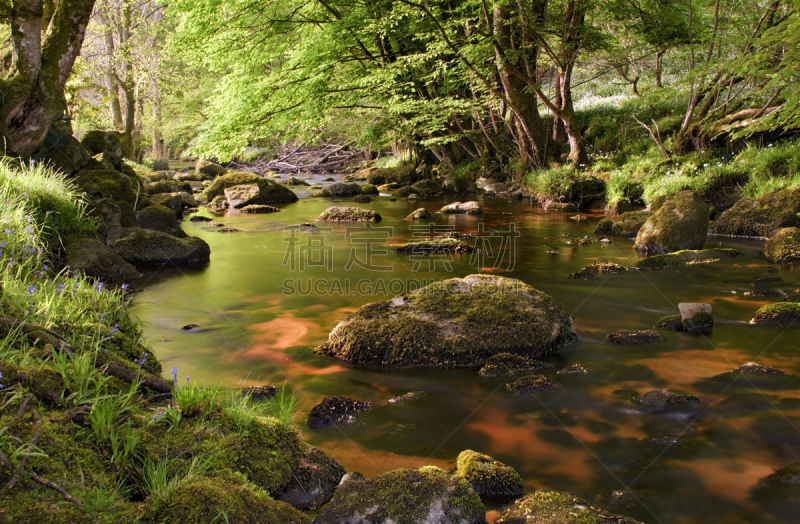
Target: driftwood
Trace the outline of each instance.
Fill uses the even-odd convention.
[[[352,150],[349,146],[328,144],[317,146],[286,144],[282,150],[271,159],[261,159],[254,162],[246,163],[232,162],[231,166],[236,169],[245,171],[261,173],[268,171],[286,174],[292,174],[309,173],[314,174],[350,172],[358,168],[367,159],[364,150]]]

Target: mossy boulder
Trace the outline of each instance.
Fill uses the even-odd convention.
[[[144,208],[137,212],[136,217],[141,227],[146,229],[158,231],[180,238],[186,238],[186,234],[179,225],[174,210],[158,204]]]
[[[362,194],[369,195],[376,195],[380,194],[378,189],[375,185],[371,184],[364,184],[360,186],[360,190]]]
[[[419,208],[408,215],[405,219],[408,220],[431,220],[434,218],[427,209],[423,208]]]
[[[448,253],[464,254],[474,252],[475,248],[465,240],[454,238],[442,238],[432,240],[418,241],[410,242],[398,248],[396,252],[400,254],[411,254]]]
[[[611,230],[611,234],[618,236],[629,237],[636,237],[641,228],[652,214],[650,211],[631,211],[620,214],[614,221]]]
[[[621,345],[637,344],[659,342],[664,340],[662,336],[656,330],[641,330],[639,331],[618,331],[607,335],[607,338],[610,343]]]
[[[183,199],[176,193],[160,193],[152,196],[150,199],[151,205],[159,205],[167,208],[171,210],[176,218],[180,220],[183,216],[183,206],[184,208]]]
[[[382,219],[381,215],[374,211],[356,207],[338,206],[334,206],[328,208],[319,215],[318,221],[369,222],[376,222]]]
[[[742,199],[720,216],[715,225],[715,232],[718,234],[736,236],[751,236],[768,237],[781,228],[792,227],[800,227],[800,188],[797,187],[777,190],[766,194],[754,200],[748,199]]]
[[[73,175],[89,163],[92,159],[92,154],[75,138],[67,125],[56,123],[48,131],[36,157],[36,161],[44,163],[68,175]]]
[[[225,189],[240,185],[255,184],[259,187],[260,194],[259,202],[250,202],[261,204],[288,203],[298,201],[298,197],[287,187],[271,180],[252,173],[242,172],[232,172],[221,176],[215,180],[211,186],[206,189],[206,195],[209,201],[213,201],[216,197],[225,195]]]
[[[766,257],[770,262],[778,264],[792,264],[800,262],[800,228],[795,227],[783,228],[769,238],[764,247],[764,253]]]
[[[550,364],[542,361],[508,353],[500,353],[490,357],[478,373],[482,376],[489,377],[500,376],[535,370],[548,369],[552,367]]]
[[[113,232],[121,228],[130,227],[138,227],[139,225],[136,215],[131,204],[124,202],[116,202],[110,199],[101,199],[91,203],[87,209],[89,213],[99,225],[98,232],[105,240]]]
[[[521,477],[515,469],[487,455],[470,450],[465,450],[458,455],[457,462],[457,475],[462,477],[469,482],[472,487],[480,496],[495,499],[511,498],[521,496],[524,491],[524,485]]]
[[[337,489],[332,500],[324,506],[315,520],[315,524],[340,524],[349,522],[367,524],[409,523],[442,524],[486,524],[485,509],[478,495],[471,488],[466,480],[458,476],[451,476],[439,468],[429,466],[418,469],[400,469],[365,480],[348,480]]]
[[[229,206],[228,200],[224,195],[220,195],[209,201],[206,205],[207,209],[212,213],[219,214],[224,213]]]
[[[633,265],[637,269],[648,270],[710,262],[728,258],[740,257],[746,254],[740,250],[731,248],[715,248],[713,249],[689,250],[678,251],[678,252],[652,256],[637,260]]]
[[[714,325],[714,318],[712,314],[704,311],[701,311],[694,314],[690,317],[682,320],[684,331],[691,331],[706,332],[711,330]]]
[[[569,278],[582,279],[590,279],[600,275],[618,274],[627,271],[627,268],[621,265],[605,260],[598,260],[591,265],[586,267],[575,273],[568,275]]]
[[[207,179],[211,179],[225,175],[228,171],[227,169],[212,162],[198,158],[195,165],[195,174]]]
[[[312,197],[326,197],[330,198],[341,197],[348,197],[361,194],[361,189],[359,185],[355,183],[334,183],[313,194]]]
[[[404,186],[392,192],[392,196],[396,198],[407,198],[415,192],[410,186]]]
[[[360,171],[359,173],[365,174],[368,183],[377,186],[390,183],[394,183],[402,185],[411,184],[422,178],[412,166],[401,166],[393,168],[370,168],[368,172]]]
[[[800,303],[794,302],[780,302],[782,303],[771,304],[764,306],[757,311],[749,323],[753,324],[763,325],[778,324],[794,324],[800,322]]]
[[[319,447],[307,446],[299,464],[292,472],[292,478],[289,483],[275,498],[287,503],[296,508],[303,510],[311,509],[320,507],[331,499],[337,486],[346,472],[343,466],[333,458],[328,456]]]
[[[235,209],[253,205],[260,201],[260,190],[258,185],[254,183],[252,184],[243,184],[225,188],[224,193],[230,207]]]
[[[543,205],[543,211],[564,212],[576,212],[580,209],[577,204],[570,202],[564,202],[552,199],[547,199]]]
[[[670,315],[663,317],[656,322],[655,329],[658,330],[677,332],[684,331],[684,328],[682,315],[678,314]]]
[[[368,203],[372,202],[372,198],[370,196],[361,194],[362,195],[357,195],[351,200],[356,203]]]
[[[519,499],[509,508],[502,513],[496,524],[594,524],[642,524],[637,521],[626,517],[612,514],[605,511],[593,504],[567,493],[551,491],[537,491]]]
[[[103,243],[93,237],[84,237],[70,241],[65,247],[66,256],[64,261],[70,272],[83,274],[109,284],[126,283],[142,275],[129,263]]]
[[[539,394],[561,390],[563,386],[549,378],[542,375],[530,375],[521,378],[511,383],[507,384],[507,389],[514,395],[524,398],[536,398]]]
[[[599,235],[611,235],[613,231],[614,222],[608,218],[604,218],[597,222],[594,232]]]
[[[188,264],[197,264],[209,262],[210,248],[206,242],[199,238],[194,237],[178,238],[168,234],[156,231],[138,230],[132,234],[121,238],[112,242],[111,247],[113,251],[127,261],[135,265]]]
[[[625,197],[622,197],[608,202],[606,206],[606,210],[608,214],[616,216],[623,214],[623,213],[633,211],[633,204],[629,198]]]
[[[119,134],[113,131],[97,130],[85,131],[81,137],[80,142],[92,156],[98,155],[102,155],[113,165],[114,169],[120,169],[123,155]]]
[[[701,250],[705,244],[708,230],[710,211],[708,206],[696,192],[690,191],[680,191],[665,199],[648,219],[638,232],[634,249],[649,253],[667,253],[682,250]]]
[[[790,293],[785,297],[783,301],[786,302],[796,303],[800,303],[800,289],[799,289]]]
[[[318,404],[313,407],[308,415],[306,423],[308,427],[313,428],[329,427],[336,425],[346,425],[355,423],[357,420],[353,415],[359,412],[369,410],[374,408],[374,404],[342,396],[331,396],[325,398]]]
[[[443,187],[444,191],[453,194],[461,194],[471,192],[475,192],[478,188],[476,182],[464,177],[449,177],[444,180]]]
[[[260,214],[280,212],[281,210],[272,206],[266,205],[254,204],[256,205],[248,205],[240,208],[240,212],[244,213],[253,214]]]
[[[82,191],[86,193],[89,198],[97,200],[104,198],[108,198],[115,201],[126,202],[132,205],[136,199],[136,192],[137,184],[128,176],[114,170],[81,170],[77,174],[74,180],[77,187]]]
[[[572,318],[565,306],[544,293],[518,280],[490,275],[471,275],[463,279],[457,278],[436,282],[413,292],[387,300],[365,305],[336,326],[330,334],[327,342],[318,348],[319,352],[351,362],[392,367],[437,366],[468,366],[482,364],[493,355],[505,352],[533,358],[547,354],[573,342],[577,338]]]
[[[418,195],[422,198],[430,198],[438,196],[443,193],[443,188],[441,184],[434,180],[428,179],[426,180],[422,180],[415,183],[410,186],[412,192]]]
[[[152,496],[146,501],[140,523],[145,524],[179,524],[213,522],[227,522],[245,524],[312,524],[312,518],[295,509],[285,502],[273,500],[267,493],[247,482],[243,476],[226,473],[213,476],[194,476],[182,481],[164,497]]]
[[[151,195],[162,193],[175,193],[186,190],[188,186],[184,186],[185,183],[181,182],[180,184],[171,180],[161,180],[154,182],[146,183],[144,188],[147,193]]]
[[[309,186],[311,185],[304,180],[294,177],[290,177],[289,179],[284,182],[283,183],[287,185],[296,186]]]
[[[483,215],[483,209],[477,201],[470,201],[468,202],[455,202],[441,208],[438,212],[445,214],[458,214],[479,215]]]

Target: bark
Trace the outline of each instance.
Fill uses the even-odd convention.
[[[663,68],[663,58],[666,52],[665,50],[661,50],[657,52],[656,57],[655,80],[657,87],[662,88],[663,86],[662,82]]]
[[[36,152],[43,142],[50,126],[66,114],[67,107],[64,95],[64,87],[83,43],[86,28],[95,0],[63,0],[55,4],[49,1],[47,12],[43,0],[12,0],[10,16],[12,60],[8,76],[0,82],[0,132],[4,141],[4,150],[12,154],[29,156]],[[49,19],[43,38],[42,25]]]
[[[105,48],[108,60],[107,66],[108,68],[108,95],[110,99],[109,105],[112,118],[113,127],[118,130],[123,130],[122,112],[119,93],[119,87],[114,74],[114,59],[115,47],[113,34],[109,28],[104,32]]]

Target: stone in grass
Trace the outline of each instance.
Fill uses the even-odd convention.
[[[588,279],[593,278],[598,275],[611,274],[616,274],[624,272],[628,269],[623,266],[606,260],[598,260],[591,265],[586,267],[575,273],[568,275],[569,278],[582,279]]]
[[[620,331],[609,334],[607,338],[611,343],[621,345],[651,343],[663,341],[661,334],[654,330],[642,330],[638,331]]]
[[[689,395],[677,394],[664,390],[658,389],[654,389],[640,396],[630,398],[632,402],[639,404],[657,411],[661,411],[672,406],[683,403],[700,403],[699,397]]]
[[[359,412],[372,409],[375,404],[360,401],[350,398],[342,396],[324,398],[322,402],[312,408],[307,418],[307,425],[311,428],[317,428],[351,424],[358,421],[353,415]]]
[[[333,458],[326,455],[321,449],[309,445],[301,459],[300,465],[292,470],[292,480],[275,498],[301,510],[307,510],[317,508],[329,501],[333,496],[335,490],[346,471],[342,465]]]
[[[267,400],[272,398],[276,396],[278,392],[277,387],[270,385],[268,386],[254,386],[242,388],[242,393],[249,396],[253,400]]]
[[[356,207],[332,206],[319,215],[318,221],[351,221],[376,222],[381,220],[381,215],[371,210],[367,210]]]
[[[485,508],[478,495],[464,478],[451,475],[437,467],[426,466],[419,469],[400,469],[364,480],[354,478],[342,483],[336,490],[332,500],[322,508],[315,520],[316,524],[368,523],[485,524]]]
[[[655,330],[659,330],[675,332],[680,332],[686,330],[684,329],[683,318],[679,313],[675,315],[670,315],[663,317],[659,319],[655,326]]]
[[[521,477],[515,469],[487,455],[470,450],[465,450],[458,455],[456,474],[468,481],[478,495],[492,499],[501,499],[517,497],[524,493],[524,485]]]
[[[354,197],[353,197],[352,201],[358,203],[368,203],[372,202],[372,198],[367,195],[361,194]]]
[[[491,377],[507,375],[514,373],[552,368],[550,364],[542,361],[508,353],[499,353],[489,358],[479,372],[481,376]]]
[[[764,254],[769,261],[776,264],[792,264],[800,262],[800,228],[796,227],[782,229],[770,237],[766,243],[764,249]]]
[[[326,342],[316,350],[321,353],[355,363],[378,365],[395,368],[425,366],[462,367],[482,364],[493,355],[505,352],[536,358],[556,350],[577,340],[573,320],[565,306],[544,293],[518,280],[492,275],[471,275],[461,279],[457,278],[439,281],[407,294],[363,306],[335,327]]]
[[[441,208],[438,212],[445,214],[459,214],[478,215],[482,215],[484,211],[478,202],[474,201],[470,201],[468,202],[455,202]]]
[[[623,516],[611,514],[585,500],[575,497],[568,493],[540,490],[516,500],[513,505],[505,510],[494,524],[527,524],[531,523],[554,524],[641,524],[637,521]]]
[[[750,321],[751,324],[762,325],[793,324],[800,323],[800,303],[794,302],[780,302],[782,303],[771,304],[764,306],[758,310]]]
[[[589,372],[581,365],[577,363],[557,371],[557,374],[563,375],[585,374]]]
[[[257,204],[253,204],[242,207],[239,212],[245,213],[256,214],[269,213],[280,212],[281,210],[275,207],[267,205]]]
[[[715,262],[725,258],[731,258],[744,256],[744,252],[737,249],[723,248],[717,249],[685,250],[673,253],[650,256],[636,261],[633,266],[638,269],[646,270],[659,269],[684,265],[689,265],[707,262]]]
[[[408,220],[430,220],[434,217],[424,208],[419,208],[408,215],[405,219]]]
[[[455,238],[444,238],[427,241],[410,242],[400,247],[395,251],[400,254],[416,254],[439,253],[452,253],[461,254],[474,252],[475,248],[466,241]]]
[[[562,389],[562,386],[553,380],[541,375],[531,375],[522,378],[512,383],[507,384],[507,388],[515,395],[524,398],[533,398],[537,396],[541,393],[556,391]]]

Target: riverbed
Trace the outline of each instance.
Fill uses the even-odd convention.
[[[759,479],[800,457],[800,391],[788,382],[729,383],[710,379],[752,360],[800,376],[800,327],[749,325],[748,321],[760,306],[782,299],[749,296],[754,280],[771,275],[781,279],[767,288],[788,292],[800,288],[800,269],[769,264],[759,253],[764,241],[709,236],[705,247],[736,247],[747,256],[657,271],[636,271],[584,280],[566,277],[601,258],[628,266],[638,258],[631,239],[613,237],[610,244],[601,243],[592,230],[603,214],[547,213],[525,201],[478,197],[486,213],[482,217],[435,215],[432,221],[410,222],[403,219],[419,206],[432,212],[457,199],[453,196],[414,201],[377,196],[368,204],[354,204],[348,199],[309,198],[307,188],[298,203],[278,205],[282,212],[259,215],[232,214],[214,219],[242,231],[224,234],[206,222],[183,221],[184,230],[211,245],[211,263],[201,268],[156,267],[131,286],[141,291],[132,301],[132,312],[144,323],[146,337],[167,370],[177,366],[179,376],[231,387],[273,384],[286,387],[299,400],[297,422],[306,440],[336,457],[348,469],[370,476],[401,467],[453,466],[460,450],[475,449],[517,468],[528,488],[568,491],[606,509],[651,523],[790,522],[792,518],[751,494]],[[526,400],[510,395],[506,377],[482,378],[475,369],[413,369],[394,371],[356,367],[313,352],[339,322],[363,304],[386,299],[434,279],[461,277],[482,271],[518,279],[563,302],[574,317],[580,341],[547,357],[553,368],[543,372],[563,385],[563,389]],[[659,318],[677,313],[679,302],[710,302],[716,323],[710,334],[666,333],[664,342],[625,346],[609,345],[605,335],[616,330],[652,329]],[[303,423],[310,408],[328,395],[343,395],[380,404],[353,425],[311,430]],[[490,242],[478,256],[467,254],[421,260],[394,251],[406,241],[454,232],[478,234],[477,242]],[[322,223],[305,227],[330,205],[353,205],[378,212],[384,219],[374,225]],[[649,414],[629,399],[656,388],[698,396],[702,402]],[[612,505],[613,491],[635,491],[630,507]],[[425,391],[424,398],[396,405],[387,401],[411,391]],[[650,443],[650,439],[668,436],[687,442],[673,447]],[[556,371],[576,363],[587,369],[586,374],[558,375]],[[493,228],[496,237],[484,240]]]

